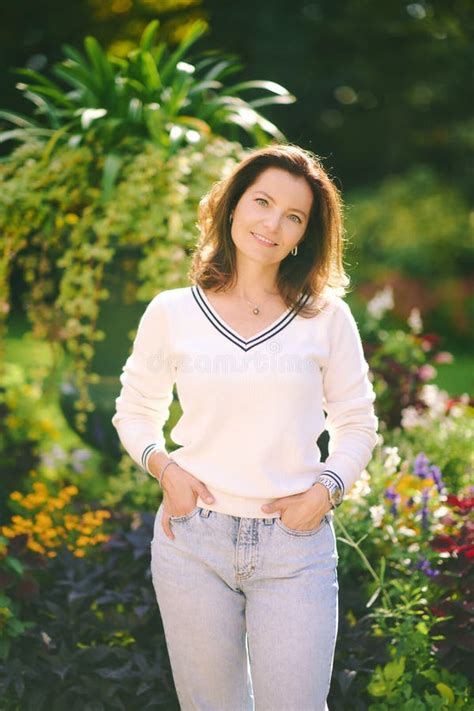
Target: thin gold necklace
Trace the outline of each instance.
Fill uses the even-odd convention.
[[[245,300],[245,301],[253,307],[252,310],[253,314],[258,315],[260,314],[261,310],[261,306],[256,305],[244,297],[239,295],[241,299]],[[270,297],[265,301],[263,305],[267,303],[267,302],[276,295],[272,295],[272,297]]]

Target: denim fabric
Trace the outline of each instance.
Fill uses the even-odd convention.
[[[328,512],[317,527],[309,531],[299,531],[286,527],[279,515],[266,518],[245,518],[213,511],[198,506],[184,516],[170,518],[174,541],[167,537],[162,527],[163,503],[156,515],[151,551],[151,572],[164,630],[175,686],[182,711],[326,711],[338,628],[338,556],[332,511]]]

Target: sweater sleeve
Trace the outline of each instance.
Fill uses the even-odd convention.
[[[365,358],[357,324],[347,303],[338,297],[336,309],[331,318],[330,328],[330,352],[326,366],[323,370],[323,407],[327,414],[326,427],[330,437],[328,458],[325,462],[325,472],[333,477],[343,487],[343,493],[347,493],[358,478],[370,460],[377,441],[378,420],[374,410],[375,393],[368,375],[369,368]]]
[[[122,387],[119,395],[116,399],[116,410],[111,421],[118,433],[120,441],[132,459],[145,471],[151,474],[148,468],[148,461],[152,452],[156,450],[166,451],[163,429],[169,415],[169,410],[173,397],[173,385],[175,381],[175,371],[171,356],[168,324],[162,298],[163,292],[154,297],[145,310],[139,323],[131,354],[125,362],[120,379]]]

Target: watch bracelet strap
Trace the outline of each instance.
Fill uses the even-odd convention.
[[[331,470],[327,469],[322,471],[320,476],[323,476],[328,477],[334,481],[334,483],[338,485],[338,486],[341,490],[343,497],[345,494],[345,487],[344,483],[342,479],[338,474]]]

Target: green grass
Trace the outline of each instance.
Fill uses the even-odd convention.
[[[472,397],[474,393],[474,354],[465,353],[453,353],[454,359],[453,364],[436,364],[437,376],[433,382],[451,395],[458,396],[467,393]]]

